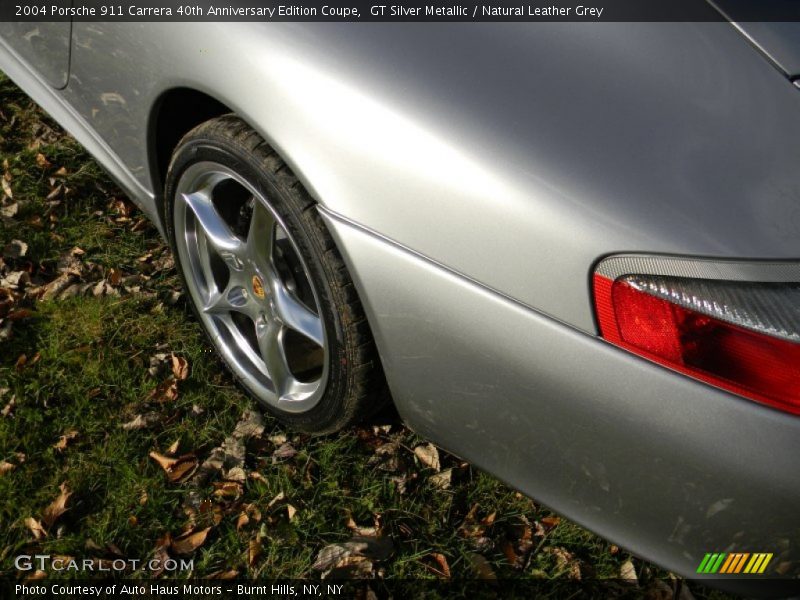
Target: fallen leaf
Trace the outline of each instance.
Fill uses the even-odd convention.
[[[440,458],[439,456],[438,449],[431,443],[420,445],[414,448],[414,454],[420,461],[425,466],[433,469],[438,472],[441,470]]]
[[[289,459],[297,455],[297,451],[291,444],[287,442],[282,445],[274,451],[272,455],[273,459],[273,462],[283,459]]]
[[[159,414],[151,412],[143,415],[138,415],[131,421],[120,425],[123,429],[128,431],[145,429],[154,425],[160,422],[161,418]]]
[[[43,169],[50,168],[51,164],[45,156],[45,155],[41,153],[37,153],[35,159],[38,166]]]
[[[5,176],[0,181],[0,186],[2,187],[2,191],[8,199],[13,199],[13,192],[11,188],[10,183]]]
[[[361,527],[354,521],[352,517],[349,517],[346,526],[352,531],[358,535],[367,537],[376,536],[380,533],[377,527]]]
[[[433,553],[428,556],[437,564],[438,568],[430,568],[434,573],[441,578],[446,579],[450,579],[451,573],[448,562],[446,558],[443,554],[439,553]]]
[[[238,516],[236,522],[236,530],[239,531],[248,524],[250,520],[246,512],[241,512]]]
[[[447,469],[447,470],[431,475],[427,480],[435,487],[442,490],[448,489],[451,485],[452,477],[452,469]]]
[[[189,477],[197,469],[198,463],[197,457],[191,454],[176,458],[168,457],[153,451],[148,455],[158,463],[160,467],[164,470],[170,482],[176,483]]]
[[[177,381],[174,379],[168,379],[155,388],[146,399],[161,403],[177,400],[178,396],[178,390]]]
[[[234,467],[226,472],[224,478],[229,481],[238,482],[236,483],[244,484],[247,478],[245,471],[240,467]]]
[[[62,452],[66,449],[70,442],[78,437],[79,433],[77,430],[70,430],[63,434],[60,438],[58,442],[53,446],[57,451]]]
[[[167,454],[171,455],[175,455],[177,453],[179,448],[180,440],[176,440],[167,450]]]
[[[338,579],[349,579],[372,578],[373,565],[372,561],[365,557],[356,555],[350,555],[339,561],[333,568],[331,572],[334,577]]]
[[[17,467],[12,463],[6,461],[2,461],[1,463],[0,461],[0,475],[3,475],[12,471]]]
[[[4,407],[0,413],[0,414],[4,419],[10,416],[16,406],[16,396],[12,396],[8,403]]]
[[[66,505],[72,494],[69,489],[65,481],[60,487],[60,495],[43,511],[42,518],[43,522],[48,528],[52,527],[59,517],[65,513],[67,509]]]
[[[250,410],[246,410],[243,414],[236,426],[233,433],[234,439],[244,439],[261,436],[265,428],[262,414],[258,411]]]
[[[19,211],[19,207],[18,203],[13,203],[6,206],[0,207],[0,216],[7,218],[12,218],[16,216]]]
[[[35,539],[38,540],[45,538],[47,534],[42,525],[39,521],[32,517],[30,517],[25,519],[24,523],[28,528],[34,536]]]
[[[13,240],[5,246],[3,250],[3,255],[5,258],[18,259],[25,257],[28,251],[28,244],[20,240]]]
[[[189,376],[189,364],[186,359],[173,354],[171,358],[172,368],[172,372],[176,380],[181,381],[186,380]]]
[[[266,508],[268,510],[273,506],[279,502],[283,501],[286,497],[285,492],[281,491],[269,502]]]
[[[625,582],[634,584],[638,584],[638,579],[636,571],[632,561],[628,560],[621,565],[620,570],[620,579],[624,580]]]
[[[66,167],[62,167],[55,172],[55,176],[62,177],[66,177],[68,174]]]
[[[295,516],[297,513],[297,509],[289,503],[287,506],[287,513],[289,521],[292,521]]]
[[[479,579],[488,580],[496,580],[497,576],[493,568],[487,559],[482,555],[476,553],[472,553],[468,555],[471,566],[477,575]]]
[[[539,520],[544,527],[548,531],[554,528],[561,523],[561,519],[558,517],[551,516],[549,517],[545,517]]]
[[[243,491],[243,487],[239,482],[225,481],[214,483],[214,496],[222,498],[235,498],[241,495]]]
[[[171,534],[167,533],[157,540],[156,543],[153,554],[153,560],[159,567],[151,573],[152,578],[158,577],[165,569],[166,560],[167,561],[171,559],[167,549],[170,548],[172,544]]]
[[[253,567],[261,556],[263,550],[261,540],[254,538],[250,540],[248,548],[248,566]]]
[[[177,554],[180,555],[185,555],[190,554],[196,550],[204,544],[211,529],[210,527],[201,530],[184,534],[174,539],[169,547]]]
[[[208,579],[219,580],[231,580],[239,578],[239,570],[228,570],[226,571],[218,571],[213,573],[208,576]]]

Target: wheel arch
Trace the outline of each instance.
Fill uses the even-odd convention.
[[[158,96],[151,109],[147,126],[147,136],[148,158],[152,187],[155,197],[157,212],[163,226],[164,194],[164,185],[169,164],[173,153],[183,136],[197,126],[211,119],[234,111],[225,103],[210,95],[191,87],[175,87],[165,91]]]

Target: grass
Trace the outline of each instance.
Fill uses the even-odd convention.
[[[617,578],[625,562],[632,561],[644,590],[669,575],[550,512],[487,475],[447,455],[441,456],[442,469],[453,469],[452,485],[441,490],[412,450],[424,442],[398,424],[362,427],[322,438],[295,434],[266,416],[264,434],[246,439],[245,481],[237,475],[226,489],[218,476],[203,484],[170,482],[149,452],[165,453],[177,441],[176,455],[202,462],[232,433],[243,414],[254,406],[220,367],[187,309],[162,240],[84,152],[7,79],[0,75],[0,162],[14,199],[5,198],[4,207],[17,203],[18,213],[0,220],[0,250],[18,239],[29,245],[25,257],[5,258],[4,274],[26,271],[33,282],[13,297],[13,335],[0,344],[0,409],[14,398],[16,404],[0,421],[0,461],[13,466],[0,479],[0,572],[15,578],[13,556],[42,553],[82,558],[152,558],[163,545],[175,556],[176,548],[163,539],[211,528],[203,543],[185,557],[194,559],[194,575],[204,577],[233,571],[246,578],[319,578],[313,566],[324,546],[349,541],[361,527],[376,527],[390,549],[376,556],[352,558],[345,567],[376,578],[425,578],[494,576],[524,580]],[[152,398],[152,391],[169,377],[169,368],[150,374],[151,359],[159,353],[186,359],[191,375],[178,383],[177,399]],[[40,291],[70,266],[78,272],[72,293],[42,300]],[[45,508],[59,496],[63,482],[71,492],[66,511],[50,524],[44,523]],[[145,413],[157,415],[153,426],[131,431],[120,426]],[[37,539],[26,520],[32,517],[43,523],[46,534]],[[98,282],[108,283],[101,294],[91,292]],[[69,438],[62,449],[56,447],[62,436]]]

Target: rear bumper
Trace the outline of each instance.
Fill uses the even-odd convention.
[[[362,294],[398,410],[416,431],[597,533],[677,573],[692,578],[707,552],[764,552],[775,554],[763,578],[800,576],[800,468],[800,420],[689,379],[621,351],[600,340],[522,306],[346,222],[326,214]]]

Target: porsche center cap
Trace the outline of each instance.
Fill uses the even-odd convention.
[[[252,285],[253,293],[260,299],[265,299],[266,295],[265,289],[262,280],[257,276],[253,276],[252,281]]]

